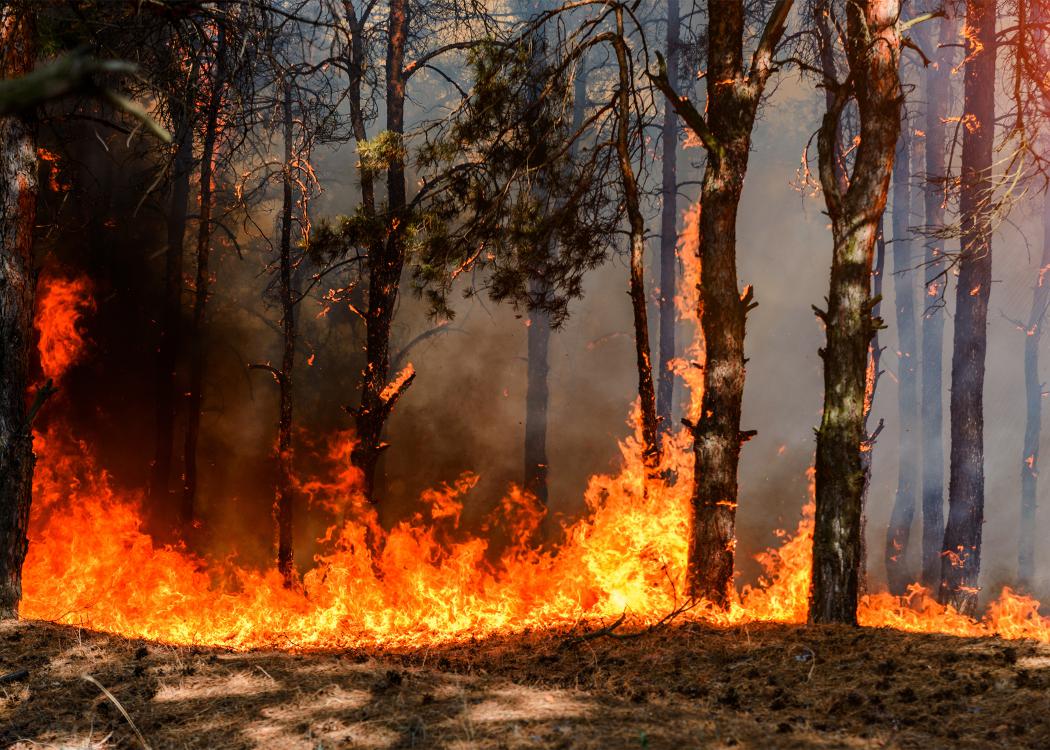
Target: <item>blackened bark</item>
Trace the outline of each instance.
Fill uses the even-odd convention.
[[[709,30],[707,112],[702,116],[687,99],[678,95],[663,69],[653,79],[679,115],[705,146],[707,157],[702,189],[699,246],[701,274],[698,316],[705,343],[704,388],[699,419],[691,428],[694,444],[694,466],[687,585],[690,597],[704,598],[720,607],[730,603],[735,545],[735,516],[737,504],[737,476],[741,443],[753,434],[739,429],[745,376],[744,341],[746,313],[754,306],[751,288],[739,289],[736,268],[736,218],[747,167],[754,120],[772,68],[772,56],[782,36],[793,2],[781,0],[773,8],[748,69],[743,58],[744,3],[708,2]]]
[[[0,117],[0,619],[17,617],[21,594],[22,568],[28,549],[28,530],[34,463],[31,429],[26,406],[26,392],[29,382],[29,366],[33,343],[32,329],[35,277],[33,266],[33,232],[35,223],[37,190],[37,166],[35,144],[35,124],[28,117]],[[35,29],[32,9],[25,3],[10,3],[0,9],[0,78],[6,79],[27,74],[33,69],[35,53]]]
[[[1038,468],[1039,464],[1039,446],[1041,434],[1042,385],[1039,370],[1039,346],[1050,300],[1050,220],[1050,195],[1045,195],[1044,200],[1043,222],[1044,226],[1044,243],[1033,296],[1026,334],[1024,357],[1026,416],[1021,465],[1021,501],[1018,558],[1018,584],[1027,590],[1034,582]]]
[[[184,250],[184,242],[187,219],[187,206],[193,155],[193,131],[192,96],[188,95],[183,99],[172,98],[172,104],[176,149],[172,165],[172,186],[167,221],[167,242],[165,254],[164,286],[154,381],[155,385],[155,451],[150,474],[150,496],[155,510],[159,510],[168,522],[175,514],[175,506],[170,490],[178,400],[176,374],[181,339]],[[193,64],[190,80],[195,81],[198,68]]]
[[[549,317],[543,310],[535,310],[529,313],[529,325],[527,331],[527,380],[524,452],[524,487],[546,506],[549,498],[548,485],[548,459],[546,443],[548,420],[549,394],[549,346],[551,338],[551,329]]]
[[[922,451],[922,569],[920,581],[931,592],[939,587],[941,571],[941,547],[944,535],[943,367],[942,360],[945,312],[942,302],[946,289],[943,240],[930,235],[926,241],[923,262],[925,278],[923,302],[921,375]],[[950,15],[939,20],[938,45],[934,56],[935,64],[926,67],[925,162],[926,176],[923,191],[925,222],[931,234],[944,226],[946,197],[945,174],[946,121],[956,23],[951,16],[952,3],[945,3],[945,12]]]
[[[880,219],[884,209],[900,125],[901,88],[898,74],[900,41],[897,25],[899,6],[897,0],[870,0],[864,3],[847,3],[845,49],[852,84],[841,87],[824,118],[818,137],[820,176],[831,223],[834,245],[827,311],[818,313],[825,322],[827,343],[820,353],[823,360],[825,393],[822,421],[817,434],[816,463],[816,505],[809,621],[855,623],[861,563],[864,477],[862,453],[866,437],[864,419],[869,344],[881,321],[873,318],[870,280]],[[851,95],[856,100],[860,126],[851,179],[843,193],[835,155],[842,111]]]
[[[280,291],[282,307],[282,365],[278,381],[280,392],[280,407],[277,454],[278,472],[274,506],[274,514],[278,531],[277,566],[287,585],[294,580],[293,517],[294,500],[293,481],[292,430],[293,410],[292,391],[296,344],[296,291],[293,286],[293,261],[291,251],[291,232],[293,217],[293,183],[292,168],[294,135],[291,86],[286,83],[283,102],[284,136],[284,163],[282,217],[280,241]]]
[[[995,46],[996,3],[992,0],[968,0],[966,7],[968,32],[965,50],[963,135],[960,196],[961,242],[953,342],[950,407],[949,511],[942,550],[940,601],[970,615],[976,610],[984,508],[983,394],[987,340],[987,320],[992,268],[991,205],[993,193]]]
[[[395,384],[390,383],[390,337],[404,261],[404,225],[407,220],[407,196],[404,155],[399,151],[390,160],[387,171],[387,186],[389,213],[386,240],[370,248],[368,260],[369,289],[366,316],[366,363],[363,375],[360,407],[350,410],[355,418],[358,442],[354,448],[352,460],[362,470],[365,496],[372,503],[378,502],[375,492],[377,466],[382,453],[388,446],[381,440],[385,424],[395,404],[411,382],[411,375]],[[406,78],[404,68],[410,18],[406,0],[393,0],[390,5],[386,70],[386,123],[388,131],[402,140],[404,135],[404,109]]]
[[[183,530],[189,532],[195,520],[198,476],[197,451],[199,441],[206,348],[203,341],[206,311],[210,288],[212,185],[215,147],[218,129],[218,116],[223,96],[223,79],[225,60],[225,34],[220,26],[218,36],[211,80],[200,166],[200,212],[196,253],[196,268],[193,312],[187,337],[190,349],[190,365],[187,398],[183,483],[179,520]]]
[[[919,398],[918,393],[916,309],[916,264],[913,257],[910,225],[911,209],[911,151],[909,147],[910,135],[904,132],[899,140],[893,175],[892,245],[895,307],[898,344],[898,386],[899,452],[897,489],[886,538],[885,561],[889,591],[902,596],[913,579],[905,564],[916,509],[919,473]]]
[[[677,317],[674,300],[677,283],[677,190],[678,119],[670,103],[665,101],[662,128],[661,230],[659,263],[660,271],[658,303],[659,317],[659,357],[657,371],[657,413],[661,435],[670,433],[674,428],[672,417],[675,379],[671,364],[676,356],[676,329]],[[668,0],[666,45],[668,81],[678,84],[679,13],[679,0]]]

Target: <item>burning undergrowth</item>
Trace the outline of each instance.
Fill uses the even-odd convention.
[[[796,530],[783,534],[780,548],[759,555],[765,574],[757,586],[746,586],[726,612],[683,601],[692,453],[685,429],[668,438],[660,474],[680,481],[648,479],[637,435],[621,442],[619,471],[592,477],[586,493],[587,515],[562,528],[562,542],[547,549],[534,544],[542,513],[530,496],[512,488],[477,534],[460,527],[460,517],[477,477],[469,474],[421,496],[417,513],[388,529],[380,525],[373,508],[361,499],[359,474],[350,464],[354,436],[346,431],[328,439],[320,476],[298,478],[296,487],[317,507],[335,517],[308,572],[291,588],[276,570],[257,570],[232,559],[207,559],[176,546],[159,545],[145,530],[142,496],[120,489],[93,457],[90,445],[55,424],[36,436],[37,463],[29,556],[25,566],[21,615],[174,644],[216,645],[236,649],[416,646],[539,628],[569,628],[587,620],[628,616],[628,625],[643,626],[665,619],[670,613],[722,626],[758,621],[802,623],[807,615],[813,506],[806,506]],[[864,598],[859,614],[862,624],[918,631],[1050,640],[1050,619],[1039,616],[1037,601],[1005,590],[980,622],[958,615],[915,588],[906,601],[881,593]],[[38,320],[44,359],[50,351],[63,353],[47,376],[58,380],[82,343],[80,316],[91,307],[88,284],[54,280],[43,284]]]

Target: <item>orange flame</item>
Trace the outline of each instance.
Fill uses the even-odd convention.
[[[91,296],[91,285],[89,279],[44,278],[40,283],[42,293],[38,295],[34,324],[39,336],[38,345],[41,367],[45,377],[56,382],[81,358],[85,345],[81,321],[86,313],[95,310],[95,304]]]

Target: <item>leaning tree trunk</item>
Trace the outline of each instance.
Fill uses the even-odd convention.
[[[639,190],[631,159],[630,139],[631,95],[630,63],[625,41],[622,8],[616,8],[617,36],[614,44],[619,76],[617,95],[617,120],[616,147],[630,233],[630,277],[629,292],[632,302],[634,326],[643,447],[643,459],[649,477],[655,476],[660,460],[658,425],[649,336],[644,274],[645,236],[644,217],[641,210]]]
[[[947,284],[943,242],[933,234],[944,226],[946,197],[945,174],[946,123],[956,25],[951,16],[952,2],[945,5],[948,17],[939,20],[938,45],[934,57],[936,64],[926,67],[925,159],[926,179],[923,189],[925,223],[930,236],[926,239],[923,266],[925,278],[923,302],[921,372],[922,512],[922,585],[933,592],[939,587],[944,523],[943,374],[942,358],[945,312],[942,302]]]
[[[995,32],[996,10],[995,0],[968,0],[964,94],[963,135],[960,194],[961,240],[953,345],[950,406],[949,512],[942,549],[940,601],[970,615],[976,610],[984,507],[983,396],[992,259],[991,214],[994,137]]]
[[[182,319],[184,248],[189,190],[193,153],[193,135],[192,96],[179,100],[172,98],[175,137],[177,144],[172,166],[171,196],[167,220],[167,243],[165,251],[164,285],[154,378],[155,390],[155,449],[150,476],[150,496],[154,511],[160,512],[167,525],[176,514],[170,488],[178,398],[176,376]],[[190,80],[196,80],[197,66],[193,64]]]
[[[31,351],[35,276],[33,265],[33,233],[35,222],[37,191],[37,168],[34,124],[30,119],[21,117],[0,118],[0,619],[17,617],[21,594],[22,566],[28,550],[28,530],[34,463],[30,419],[26,406]],[[31,10],[16,2],[0,9],[0,78],[7,79],[27,74],[33,70],[35,52],[35,29]]]
[[[662,127],[662,166],[660,254],[659,259],[660,275],[658,301],[659,319],[659,358],[657,372],[657,412],[660,434],[665,435],[673,431],[673,408],[675,377],[672,367],[676,354],[676,330],[677,316],[674,303],[677,280],[677,191],[678,119],[670,102],[665,102]],[[667,0],[667,29],[666,40],[668,80],[677,85],[679,74],[679,0]]]
[[[702,210],[699,224],[700,286],[698,317],[706,348],[700,416],[691,428],[694,445],[694,468],[687,581],[688,594],[724,608],[731,599],[734,558],[738,468],[741,444],[755,433],[740,429],[745,370],[744,343],[746,313],[755,305],[750,285],[740,292],[736,268],[736,219],[747,167],[754,121],[772,68],[772,57],[782,37],[792,0],[779,0],[771,12],[748,67],[743,61],[744,3],[718,3],[709,1],[709,68],[706,79],[719,84],[708,88],[706,114],[702,115],[686,97],[678,96],[664,66],[653,79],[688,127],[703,143],[708,154],[701,193]]]
[[[855,623],[861,565],[864,476],[862,452],[865,435],[864,420],[868,347],[881,322],[872,316],[871,272],[880,219],[884,209],[900,126],[899,35],[896,23],[900,5],[894,0],[870,0],[847,5],[844,45],[852,84],[841,84],[829,111],[825,114],[818,138],[820,177],[831,222],[834,245],[827,311],[818,313],[826,326],[826,346],[820,351],[824,367],[824,409],[816,446],[816,505],[809,621]],[[844,192],[836,169],[835,150],[842,111],[851,95],[856,99],[860,128],[852,175]]]
[[[1018,556],[1018,581],[1023,588],[1028,589],[1034,582],[1038,468],[1041,431],[1042,385],[1039,374],[1039,347],[1050,298],[1050,237],[1050,193],[1044,197],[1043,221],[1044,225],[1044,242],[1026,333],[1024,360],[1026,407],[1026,416],[1021,466],[1021,499]]]
[[[274,506],[274,512],[277,528],[277,566],[286,583],[290,584],[294,578],[293,530],[293,506],[294,502],[293,479],[292,434],[293,407],[292,392],[296,345],[296,291],[293,286],[293,263],[291,249],[291,232],[293,217],[293,183],[292,168],[294,135],[291,86],[286,83],[283,102],[284,130],[284,164],[282,217],[280,241],[280,291],[282,307],[282,367],[278,378],[280,402],[277,455],[278,472]]]
[[[366,317],[366,364],[363,377],[360,407],[351,410],[356,422],[358,440],[351,459],[362,472],[365,497],[372,503],[378,502],[375,491],[378,462],[387,445],[381,440],[385,424],[397,401],[409,386],[414,376],[409,366],[394,382],[390,382],[390,336],[404,262],[404,223],[408,220],[404,155],[396,152],[390,159],[387,171],[387,184],[389,215],[386,241],[371,247],[368,260],[369,282]],[[386,129],[400,139],[404,138],[404,111],[406,80],[404,69],[409,27],[409,8],[406,0],[391,0],[389,12],[389,32],[386,67]]]
[[[187,337],[190,345],[190,363],[187,404],[182,497],[180,507],[180,522],[186,533],[190,530],[196,517],[196,498],[198,481],[197,454],[200,432],[203,384],[205,367],[205,346],[202,339],[211,280],[210,276],[212,189],[215,147],[218,129],[218,116],[222,101],[225,34],[220,27],[213,66],[200,167],[200,211],[197,244],[195,285],[193,313]]]
[[[918,395],[915,269],[910,232],[911,202],[910,136],[905,132],[899,140],[893,175],[892,245],[896,322],[898,341],[898,378],[899,452],[897,489],[886,538],[885,563],[890,593],[902,596],[913,579],[906,567],[906,556],[916,509],[919,472],[919,451],[918,434],[919,400]]]
[[[632,301],[639,397],[643,446],[643,458],[649,477],[655,476],[660,461],[660,451],[648,323],[647,303],[644,278],[645,230],[638,187],[631,162],[629,135],[631,110],[629,97],[630,75],[626,49],[623,44],[617,43],[616,51],[619,73],[617,149],[630,231],[630,276],[629,293]],[[623,40],[622,15],[617,11],[619,39]]]

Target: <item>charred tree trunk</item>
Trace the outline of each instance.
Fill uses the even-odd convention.
[[[180,522],[184,530],[190,530],[196,518],[196,499],[198,479],[197,454],[200,432],[203,384],[205,367],[205,347],[202,337],[204,333],[206,309],[210,287],[210,276],[212,189],[215,147],[218,130],[218,116],[222,101],[225,48],[225,35],[220,26],[213,64],[200,167],[200,211],[197,243],[194,300],[193,312],[187,337],[190,345],[190,364],[187,403],[183,484],[180,508]]]
[[[991,280],[992,257],[991,216],[993,193],[995,46],[996,6],[994,0],[968,0],[964,93],[963,136],[960,191],[961,241],[953,343],[950,408],[949,512],[942,550],[940,601],[968,614],[976,610],[984,507],[983,393],[987,342],[987,319]]]
[[[772,56],[782,36],[792,1],[780,0],[771,12],[748,68],[743,63],[744,3],[709,3],[709,82],[719,82],[708,87],[706,117],[684,97],[678,96],[663,67],[653,79],[679,115],[705,146],[707,161],[702,185],[699,248],[701,265],[700,298],[697,312],[705,342],[704,388],[699,419],[691,428],[694,444],[694,469],[687,582],[689,595],[725,607],[730,601],[734,561],[737,476],[741,444],[754,434],[739,429],[745,373],[744,340],[746,315],[754,305],[751,287],[739,289],[736,267],[736,218],[747,167],[754,121],[772,66]]]
[[[22,566],[28,551],[28,529],[34,465],[30,419],[26,403],[30,361],[33,343],[32,320],[34,301],[33,235],[35,223],[37,192],[37,169],[34,122],[21,116],[0,118],[0,619],[17,617],[21,594]],[[35,29],[32,10],[26,4],[10,3],[0,10],[0,78],[8,79],[32,72],[35,60]]]
[[[911,189],[910,136],[903,134],[899,141],[893,175],[893,257],[895,306],[898,341],[898,394],[899,442],[898,482],[886,540],[885,561],[889,591],[898,596],[904,594],[913,577],[907,569],[905,561],[917,504],[919,469],[918,459],[919,407],[917,362],[916,289],[913,281],[915,270],[910,232]]]
[[[820,177],[831,222],[834,245],[827,311],[818,313],[826,325],[827,344],[820,352],[824,365],[824,404],[816,451],[816,507],[809,621],[856,623],[860,568],[864,480],[862,450],[866,437],[864,423],[868,346],[881,322],[872,316],[871,277],[875,243],[886,198],[900,126],[899,36],[897,25],[899,6],[895,0],[847,4],[845,46],[850,85],[840,84],[831,107],[824,116],[818,139]],[[851,179],[843,193],[834,155],[842,111],[851,97],[856,99],[861,129]]]
[[[945,272],[943,241],[931,235],[926,241],[923,262],[925,278],[923,302],[921,371],[922,503],[922,569],[920,583],[932,592],[939,587],[941,571],[941,547],[944,536],[943,368],[942,359],[945,313],[943,301],[948,276]],[[936,64],[926,67],[925,165],[926,175],[923,193],[925,221],[928,232],[934,232],[945,225],[946,180],[945,157],[947,109],[956,25],[951,16],[952,3],[946,3],[945,10],[948,16],[939,20],[938,45],[935,55]]]
[[[293,261],[291,251],[291,232],[293,217],[293,183],[292,168],[294,135],[291,86],[286,83],[283,103],[284,149],[283,199],[280,244],[280,291],[282,307],[282,365],[278,380],[280,395],[277,456],[278,472],[274,508],[277,531],[277,566],[287,585],[294,581],[293,520],[294,495],[293,488],[292,423],[293,417],[292,389],[296,347],[295,290],[293,284]]]
[[[658,425],[649,336],[647,303],[644,278],[645,234],[644,218],[641,210],[639,191],[632,163],[630,143],[631,91],[630,65],[624,38],[623,9],[616,8],[617,32],[615,47],[619,77],[617,95],[617,124],[616,147],[630,233],[630,278],[629,293],[632,300],[643,447],[643,459],[650,477],[655,476],[660,460]]]
[[[1026,417],[1021,466],[1021,501],[1018,558],[1018,580],[1021,587],[1028,589],[1033,585],[1035,573],[1035,556],[1037,489],[1039,461],[1039,448],[1041,432],[1042,385],[1039,370],[1039,346],[1041,341],[1042,329],[1050,302],[1050,278],[1046,278],[1050,270],[1050,194],[1044,197],[1044,243],[1026,333],[1024,360],[1026,404]]]
[[[357,409],[351,410],[356,422],[358,442],[353,451],[353,460],[363,474],[365,496],[371,502],[377,502],[375,491],[377,466],[382,453],[388,445],[381,440],[385,424],[396,402],[410,385],[413,375],[408,369],[394,382],[390,381],[390,337],[404,261],[404,223],[408,220],[404,154],[399,149],[391,156],[387,172],[387,185],[389,212],[386,240],[370,249],[368,261],[369,286],[366,319],[366,364],[363,376],[361,402]],[[404,68],[409,26],[409,8],[406,0],[392,0],[389,12],[389,32],[386,66],[386,129],[401,141],[404,135],[404,110],[406,79]]]
[[[176,146],[172,167],[172,185],[167,221],[167,244],[165,254],[164,285],[155,374],[155,451],[150,474],[150,496],[155,510],[160,510],[167,523],[176,515],[170,485],[174,450],[175,428],[178,404],[176,373],[181,338],[184,250],[190,179],[193,156],[193,136],[192,95],[182,100],[172,100]],[[196,81],[197,64],[191,68],[190,81]]]
[[[660,275],[658,303],[659,315],[659,354],[657,384],[657,412],[660,434],[665,435],[673,430],[673,408],[675,379],[671,364],[676,356],[676,328],[677,318],[674,301],[677,284],[677,191],[678,119],[670,103],[665,102],[662,127],[662,174],[661,197]],[[667,0],[667,31],[666,40],[668,80],[677,84],[679,75],[679,0]]]

